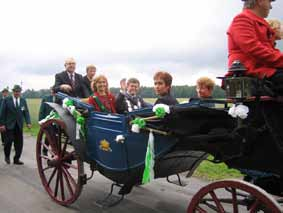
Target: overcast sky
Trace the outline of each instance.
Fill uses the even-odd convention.
[[[54,84],[54,74],[64,70],[64,60],[68,57],[74,57],[77,62],[76,72],[84,75],[86,64],[95,64],[97,68],[97,74],[104,74],[108,77],[110,86],[118,86],[120,78],[127,77],[136,77],[140,79],[142,85],[152,86],[153,82],[152,77],[157,70],[164,70],[170,72],[173,76],[173,85],[193,85],[198,77],[206,75],[212,77],[221,76],[226,72],[227,54],[227,48],[226,31],[233,17],[242,10],[242,1],[238,0],[138,0],[50,0],[46,1],[34,0],[12,0],[6,1],[0,0],[0,69],[1,73],[0,88],[17,84],[23,83],[24,89],[31,88],[35,89],[48,88]],[[274,2],[270,18],[283,19],[282,9],[283,1]]]

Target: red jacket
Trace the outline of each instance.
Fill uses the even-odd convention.
[[[103,111],[99,105],[100,104],[96,102],[95,97],[97,97],[102,105],[106,108],[105,109],[107,112],[116,113],[115,104],[115,97],[110,93],[109,93],[105,96],[101,96],[96,92],[95,91],[94,95],[89,97],[88,102],[90,104],[94,106],[96,112],[97,111]]]
[[[275,49],[274,44],[275,33],[270,27],[268,23],[262,18],[258,16],[248,9],[246,9],[234,18],[229,28],[227,33],[228,37],[228,59],[229,68],[234,60],[240,60],[243,65],[248,69],[246,75],[257,76],[260,78],[272,76],[275,72],[276,68],[283,68],[283,54],[277,49]],[[230,76],[230,73],[225,74]]]

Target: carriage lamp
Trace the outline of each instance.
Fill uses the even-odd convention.
[[[245,76],[244,75],[244,71],[245,73],[246,69],[241,63],[239,60],[235,60],[237,61],[234,61],[228,71],[232,73],[232,76],[230,76],[226,77],[224,81],[225,81],[226,97],[232,99],[238,99],[240,100],[245,99],[252,96],[252,89],[253,78]]]

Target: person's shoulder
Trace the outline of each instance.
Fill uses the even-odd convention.
[[[75,72],[75,77],[77,77],[81,79],[83,79],[83,76],[80,74]]]
[[[109,93],[108,96],[110,99],[115,99],[115,96],[111,93]]]
[[[24,97],[20,97],[20,101],[23,103],[27,103],[26,99]]]
[[[4,101],[8,101],[13,100],[13,97],[11,96],[9,96],[3,99]]]
[[[61,76],[66,74],[66,71],[63,71],[56,73],[56,76]]]
[[[234,17],[233,22],[231,23],[246,22],[252,22],[259,19],[259,17],[258,17],[250,11],[249,10],[245,10],[243,11]]]
[[[121,92],[119,92],[116,97],[117,99],[120,98],[124,98],[125,96],[125,94]]]
[[[87,75],[83,76],[82,77],[83,81],[86,82],[88,81]]]
[[[53,98],[54,97],[50,95],[46,95],[42,97],[42,100],[49,100]]]
[[[158,98],[154,104],[154,105],[157,104],[163,104],[170,105],[174,105],[178,104],[178,101],[174,97],[170,95],[165,95],[167,96],[162,96]]]

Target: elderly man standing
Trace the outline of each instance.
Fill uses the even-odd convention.
[[[228,62],[229,68],[235,60],[239,60],[247,69],[246,74],[248,76],[254,76],[262,79],[265,77],[275,84],[273,90],[279,94],[283,94],[283,55],[279,50],[274,47],[274,42],[276,38],[276,33],[269,25],[265,19],[269,14],[271,8],[272,10],[271,2],[276,0],[244,0],[244,10],[234,18],[227,32],[228,38],[228,55],[229,59]],[[227,73],[226,75],[230,75],[233,73]]]
[[[65,68],[66,70],[62,72],[55,75],[55,80],[54,91],[57,92],[62,92],[67,94],[73,97],[77,97],[82,98],[87,97],[84,90],[83,83],[83,79],[81,74],[75,73],[76,66],[76,62],[73,58],[69,58],[65,60]]]
[[[13,95],[4,99],[0,111],[0,125],[1,131],[6,131],[7,136],[7,140],[4,147],[5,157],[6,164],[10,164],[10,155],[12,143],[14,142],[15,153],[14,160],[14,164],[20,165],[24,164],[20,159],[22,153],[23,147],[23,126],[24,118],[28,128],[31,128],[31,124],[29,112],[27,104],[25,99],[21,97],[21,88],[19,85],[15,85],[13,89]]]
[[[84,92],[86,94],[83,94],[87,97],[91,96],[93,93],[91,89],[91,83],[94,78],[94,77],[96,73],[96,68],[95,66],[91,64],[86,67],[86,74],[83,78],[83,82]]]

